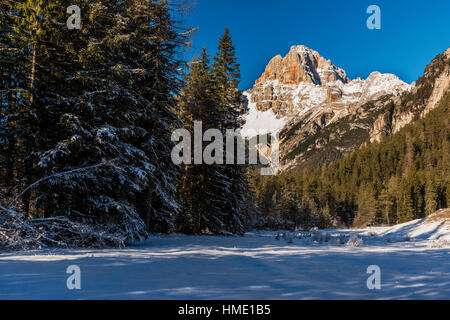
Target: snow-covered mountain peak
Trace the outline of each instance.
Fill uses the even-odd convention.
[[[266,113],[264,117],[258,117],[258,128],[266,126],[271,128],[275,122],[277,128],[281,122],[275,121],[277,119],[287,123],[294,118],[298,118],[305,114],[320,116],[325,112],[333,111],[336,119],[354,111],[357,106],[377,97],[388,94],[396,96],[407,90],[411,90],[411,86],[399,79],[396,75],[388,73],[384,74],[377,71],[372,72],[367,79],[358,78],[351,81],[347,78],[345,71],[323,57],[316,51],[302,45],[291,46],[289,53],[284,57],[278,55],[271,59],[262,75],[255,83],[254,87],[246,92],[245,96],[253,111],[252,116],[248,115],[249,119],[246,127],[249,128],[249,123],[255,124],[255,112]],[[268,110],[274,119],[267,120]],[[267,123],[262,122],[265,118]]]
[[[392,94],[396,96],[400,95],[402,92],[411,90],[411,86],[401,80],[400,78],[393,74],[389,73],[385,73],[383,74],[377,71],[371,73],[365,81],[364,87],[363,91],[367,91],[368,96],[381,92],[385,94]]]
[[[333,65],[330,60],[323,58],[318,52],[303,46],[292,46],[285,57],[278,55],[271,59],[260,78],[256,80],[255,84],[272,80],[277,80],[283,84],[297,84],[304,82],[321,85],[331,81],[339,80],[344,83],[348,80],[344,70]]]

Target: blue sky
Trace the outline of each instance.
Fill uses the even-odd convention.
[[[349,78],[366,77],[373,71],[394,73],[409,84],[422,75],[425,67],[434,57],[450,46],[450,0],[444,0],[349,0],[345,1],[329,0],[193,0],[194,8],[185,19],[186,25],[200,28],[194,36],[192,48],[185,54],[188,60],[205,45],[210,54],[214,54],[219,36],[223,33],[225,26],[229,27],[241,66],[241,89],[248,89],[261,74],[270,59],[277,54],[286,55],[291,45],[305,45],[317,51],[323,56],[345,70]],[[366,26],[366,21],[369,16],[366,12],[367,7],[374,4],[381,8],[381,30],[369,30]]]

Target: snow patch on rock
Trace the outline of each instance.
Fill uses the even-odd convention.
[[[248,102],[248,111],[245,116],[245,123],[241,130],[241,136],[249,138],[258,134],[274,132],[281,130],[285,126],[286,122],[286,118],[277,118],[273,111],[270,109],[266,111],[261,111],[257,110],[255,103]],[[248,93],[244,94],[248,97]]]

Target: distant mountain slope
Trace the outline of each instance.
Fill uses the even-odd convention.
[[[297,167],[315,167],[329,163],[358,148],[365,143],[377,141],[390,134],[398,131],[405,125],[429,112],[449,89],[450,48],[435,58],[427,67],[422,77],[414,85],[408,85],[392,74],[382,74],[374,71],[366,80],[357,79],[350,81],[343,70],[332,65],[331,61],[323,59],[317,52],[302,46],[293,46],[285,58],[278,56],[271,60],[261,78],[256,81],[253,88],[244,93],[244,100],[247,100],[249,110],[243,130],[254,128],[273,130],[280,130],[281,171],[286,171]]]
[[[254,183],[257,207],[264,217],[264,222],[283,221],[284,225],[290,225],[301,228],[315,226],[322,228],[343,224],[349,226],[363,227],[368,225],[393,224],[405,222],[426,217],[437,209],[450,207],[450,94],[448,90],[438,104],[423,117],[406,125],[397,132],[385,137],[379,142],[368,143],[338,160],[314,170],[309,169],[285,171],[276,176],[266,178],[254,177]],[[337,125],[337,123],[321,131],[323,133]],[[355,132],[355,137],[359,131],[351,130]],[[394,108],[398,106],[393,102]]]
[[[389,109],[387,113],[380,115],[375,122],[370,134],[370,141],[380,141],[382,137],[399,131],[404,126],[412,121],[424,116],[431,110],[438,106],[439,102],[450,89],[450,47],[445,52],[436,56],[427,66],[423,74],[416,82],[413,90],[405,93],[399,98],[393,100],[394,104],[393,109]]]

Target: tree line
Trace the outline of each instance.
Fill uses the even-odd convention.
[[[179,167],[172,162],[171,153],[174,146],[170,136],[176,128],[185,127],[189,129],[193,120],[203,120],[205,127],[227,128],[239,126],[239,68],[228,29],[220,40],[214,64],[210,66],[205,53],[191,63],[185,80],[182,75],[186,67],[183,54],[189,44],[192,29],[181,27],[177,19],[182,15],[183,7],[168,1],[140,0],[115,2],[100,0],[81,0],[77,3],[82,13],[82,28],[69,30],[66,26],[66,8],[72,4],[69,0],[44,1],[36,0],[16,1],[0,0],[0,62],[1,68],[0,91],[0,196],[3,212],[21,212],[24,221],[46,221],[38,224],[40,229],[54,228],[57,220],[113,231],[129,241],[145,239],[149,232],[238,233],[244,231],[246,179],[244,166]],[[66,228],[66,235],[76,237],[77,233]]]
[[[259,223],[261,227],[309,228],[316,226],[321,228],[345,226],[363,227],[370,225],[391,225],[425,217],[438,209],[448,207],[450,200],[450,164],[449,159],[450,149],[449,118],[450,94],[446,93],[436,108],[431,111],[423,118],[411,123],[396,133],[387,137],[380,142],[370,144],[328,165],[312,170],[305,169],[285,173],[272,177],[261,177],[254,175],[251,180],[255,190],[257,207],[265,217]]]

